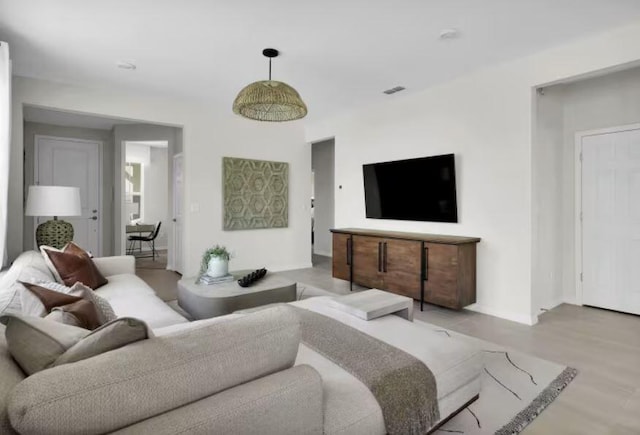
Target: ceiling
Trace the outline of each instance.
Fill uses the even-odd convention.
[[[231,109],[232,101],[239,90],[250,82],[267,78],[267,63],[260,53],[265,46],[279,49],[282,55],[273,61],[273,78],[287,82],[298,90],[308,105],[310,118],[322,117],[339,111],[405,95],[489,64],[527,55],[576,38],[608,29],[640,18],[640,1],[636,0],[294,0],[135,0],[19,0],[0,0],[0,39],[9,41],[15,74],[97,87],[117,87],[200,100]],[[459,29],[460,38],[440,41],[439,32],[448,28]],[[115,63],[121,60],[134,62],[138,67],[134,71],[119,69]],[[403,85],[408,90],[389,96],[381,91]]]
[[[128,124],[139,124],[144,122],[138,121],[134,121],[98,116],[54,110],[30,106],[25,106],[23,110],[23,116],[25,121],[42,123],[61,126],[87,128],[107,130],[111,130],[115,125]]]

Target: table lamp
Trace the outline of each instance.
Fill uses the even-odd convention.
[[[58,220],[58,216],[80,216],[81,212],[80,191],[78,187],[54,186],[29,186],[25,215],[30,216],[53,216],[53,220],[49,220],[40,224],[37,228],[36,233],[36,241],[39,248],[42,245],[46,245],[61,249],[69,242],[73,240],[74,234],[73,226],[68,222],[62,220]]]

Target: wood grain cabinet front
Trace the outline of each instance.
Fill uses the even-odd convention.
[[[415,241],[392,239],[384,239],[383,252],[384,274],[383,272],[384,285],[384,289],[389,289],[395,293],[410,297],[414,299],[420,300],[420,293],[421,285],[420,281],[421,271],[421,242]]]
[[[374,237],[354,235],[352,239],[353,243],[353,281],[358,284],[366,287],[384,289],[382,270],[382,239]]]
[[[381,289],[407,296],[420,301],[430,303],[454,309],[459,309],[476,301],[476,246],[480,238],[356,229],[333,230],[333,274],[334,278],[347,279],[362,286]]]
[[[332,244],[333,261],[332,262],[332,272],[333,277],[345,280],[350,280],[351,240],[351,235],[347,234],[334,234]]]

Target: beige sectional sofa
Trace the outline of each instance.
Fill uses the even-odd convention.
[[[49,434],[90,434],[94,433],[159,434],[187,433],[192,434],[385,434],[381,408],[371,393],[359,380],[329,360],[300,343],[300,325],[295,313],[285,307],[277,307],[251,314],[237,314],[190,323],[156,297],[152,289],[134,275],[134,260],[128,256],[95,259],[96,265],[109,281],[98,293],[110,302],[118,316],[138,317],[149,324],[156,336],[89,359],[44,370],[26,378],[7,352],[3,329],[0,325],[0,433]],[[391,315],[367,322],[329,308],[327,298],[317,297],[293,303],[301,307],[325,314],[414,355],[430,367],[436,378],[441,419],[445,419],[479,394],[482,363],[480,352],[421,325]],[[13,279],[25,279],[29,273],[48,273],[39,253],[24,253],[0,280],[0,291]]]

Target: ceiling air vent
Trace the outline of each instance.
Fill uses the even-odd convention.
[[[388,95],[389,95],[405,90],[405,88],[401,86],[397,86],[395,87],[384,91],[382,92]]]

